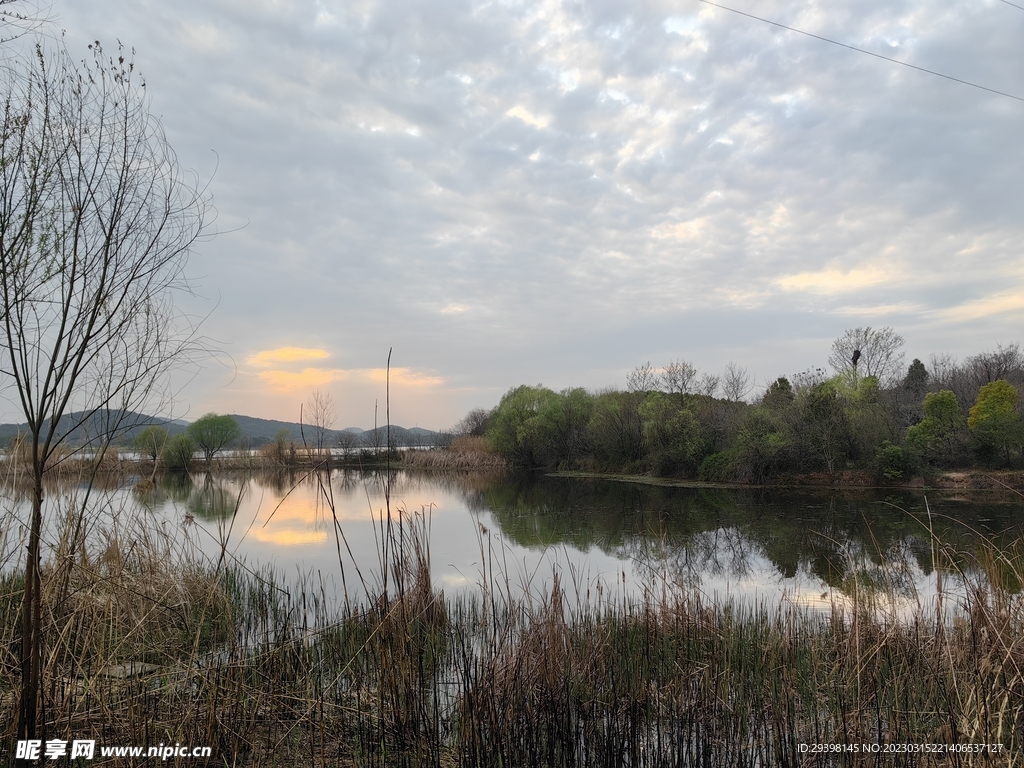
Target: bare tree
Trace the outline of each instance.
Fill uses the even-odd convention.
[[[837,373],[847,374],[855,371],[861,375],[877,377],[882,388],[893,386],[902,380],[904,355],[900,350],[904,343],[903,337],[890,327],[874,329],[870,327],[847,329],[847,331],[833,342],[829,363]]]
[[[1013,343],[1006,346],[998,345],[995,351],[981,353],[968,357],[959,365],[948,355],[931,357],[934,374],[932,382],[954,392],[961,407],[965,411],[973,405],[982,387],[997,380],[1004,380],[1019,388],[1024,386],[1024,357],[1019,344]]]
[[[824,382],[827,377],[827,371],[823,368],[814,366],[792,375],[792,385],[795,391],[799,393],[804,393],[816,387]]]
[[[302,422],[310,426],[314,449],[317,456],[322,456],[328,443],[328,436],[336,422],[337,410],[332,395],[328,392],[324,392],[315,388],[306,404]]]
[[[720,383],[720,377],[709,373],[704,373],[696,383],[696,389],[698,393],[711,397],[715,396],[719,389]]]
[[[159,125],[148,111],[142,83],[122,54],[109,60],[95,43],[92,62],[77,65],[63,49],[51,54],[37,47],[34,58],[6,69],[0,141],[0,378],[27,421],[29,463],[33,483],[21,623],[21,690],[17,739],[44,738],[41,714],[43,641],[40,560],[44,477],[72,431],[84,423],[104,423],[99,440],[108,440],[128,412],[150,410],[166,392],[168,370],[196,350],[197,340],[172,303],[174,290],[187,288],[182,273],[189,251],[202,230],[208,206],[204,191],[182,173]]]
[[[934,353],[930,356],[928,369],[930,373],[930,383],[932,389],[951,389],[950,383],[955,375],[958,366],[957,359],[952,355],[948,353]]]
[[[481,436],[485,434],[492,412],[481,408],[477,408],[472,410],[461,420],[453,427],[452,432],[455,436]]]
[[[342,430],[337,434],[336,444],[342,451],[344,458],[350,456],[360,442],[360,435],[347,430]]]
[[[969,377],[977,386],[979,390],[983,386],[1001,379],[1019,387],[1024,383],[1024,357],[1019,344],[1013,343],[1005,346],[998,344],[995,352],[986,352],[971,356],[965,361],[964,368]]]
[[[722,379],[723,394],[727,400],[738,402],[744,400],[753,387],[754,377],[747,369],[729,361]]]
[[[633,392],[648,392],[657,389],[659,376],[655,373],[650,361],[636,368],[627,375],[627,390]]]
[[[693,391],[697,377],[698,371],[696,367],[687,361],[680,359],[671,362],[665,366],[662,375],[662,382],[665,390],[669,393],[687,394]]]

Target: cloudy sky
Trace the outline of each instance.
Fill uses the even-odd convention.
[[[826,362],[831,340],[849,327],[891,325],[907,338],[907,359],[944,351],[961,357],[1024,337],[1023,102],[884,61],[693,0],[666,2],[475,2],[464,0],[54,0],[52,15],[74,53],[94,39],[131,48],[179,162],[210,182],[220,235],[198,244],[190,264],[207,333],[231,358],[208,366],[180,395],[189,419],[211,410],[293,420],[314,386],[334,394],[341,426],[372,426],[375,399],[383,416],[383,366],[392,347],[392,420],[405,426],[446,427],[474,406],[490,407],[513,385],[621,387],[630,368],[682,358],[719,373],[731,359],[755,372],[759,384]],[[731,0],[729,7],[956,78],[1024,98],[1024,9],[999,0],[853,0],[837,3]]]

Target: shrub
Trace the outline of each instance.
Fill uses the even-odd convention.
[[[141,456],[149,459],[155,462],[160,455],[164,446],[168,439],[168,432],[164,427],[156,425],[150,425],[139,432],[134,439],[134,446]]]
[[[735,471],[735,452],[730,450],[712,454],[704,458],[699,467],[699,476],[701,480],[712,482],[728,482],[734,479]]]
[[[914,474],[915,464],[912,454],[901,447],[886,441],[876,450],[876,470],[883,479],[892,481],[908,478]]]
[[[189,436],[183,433],[168,440],[164,445],[162,454],[164,463],[167,468],[173,470],[187,470],[191,468],[195,446]]]
[[[906,439],[906,443],[911,452],[925,460],[930,462],[954,465],[963,454],[966,437],[965,429],[966,424],[955,394],[950,389],[927,394],[923,401],[924,418],[917,424],[908,428]]]

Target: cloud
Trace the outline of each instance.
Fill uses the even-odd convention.
[[[1019,321],[1024,314],[1024,293],[1017,289],[1010,292],[1002,292],[987,296],[946,309],[941,312],[945,319],[959,322],[972,321],[984,318],[1013,318]]]
[[[259,372],[258,377],[271,389],[278,392],[305,392],[339,382],[360,383],[384,383],[388,378],[388,370],[384,368],[360,369],[337,369],[306,367],[298,371],[293,371],[274,369]],[[443,386],[448,380],[444,377],[400,367],[390,368],[390,384],[395,387],[416,388],[429,388]]]
[[[330,353],[323,349],[292,347],[282,347],[274,349],[261,351],[249,357],[247,362],[252,366],[265,367],[283,363],[326,359],[330,357]]]
[[[404,368],[390,368],[390,374],[386,368],[373,369],[349,372],[349,375],[363,376],[378,383],[386,381],[389,375],[391,383],[397,386],[421,388],[439,387],[447,383],[446,377],[429,374]]]
[[[652,233],[655,238],[670,238],[685,241],[698,241],[703,237],[707,221],[703,217],[689,221],[675,223],[665,222],[655,227]]]
[[[902,275],[890,268],[876,267],[858,268],[845,271],[834,269],[821,270],[813,272],[804,272],[778,279],[776,283],[786,291],[806,291],[830,294],[839,294],[859,291],[867,287],[874,286],[901,279]]]
[[[506,112],[507,115],[518,118],[524,122],[538,128],[545,128],[548,124],[548,120],[544,118],[534,115],[521,106],[517,105]]]
[[[881,312],[906,324],[909,345],[974,354],[1020,316],[1013,295],[1024,295],[1018,189],[1024,170],[1019,103],[707,7],[689,14],[660,4],[543,2],[539,3],[272,2],[56,0],[70,49],[83,51],[92,39],[118,39],[135,48],[153,106],[181,163],[211,182],[223,235],[201,244],[191,262],[203,295],[222,296],[203,331],[245,351],[285,340],[316,339],[310,346],[262,350],[244,358],[251,377],[204,373],[186,395],[202,413],[207,398],[238,396],[231,408],[244,411],[252,381],[285,397],[308,386],[377,386],[388,349],[422,399],[423,421],[451,425],[470,407],[493,405],[508,387],[525,382],[604,387],[646,359],[736,360],[768,378],[808,367],[848,323],[868,324]],[[1012,73],[1024,70],[1024,12],[965,0],[935,0],[924,6],[869,0],[853,9],[769,3],[759,12],[772,19],[1004,91],[1016,88]],[[443,412],[429,398],[456,391]],[[970,321],[971,334],[951,335],[954,324]]]
[[[332,369],[310,368],[305,368],[298,372],[279,370],[261,371],[258,377],[272,389],[279,392],[288,392],[307,391],[318,387],[322,387],[340,379],[345,375],[344,371]]]

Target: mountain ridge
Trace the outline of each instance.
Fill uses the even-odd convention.
[[[138,433],[149,426],[163,426],[172,437],[185,431],[189,423],[179,419],[170,419],[129,411],[102,409],[87,417],[81,411],[66,414],[58,424],[58,434],[66,433],[69,444],[79,446],[86,445],[98,435],[107,434],[116,424],[115,435],[111,442],[116,445],[130,446]],[[288,439],[301,444],[305,433],[305,443],[315,443],[314,428],[310,425],[228,413],[238,423],[243,441],[253,448],[270,442],[283,430],[287,431]],[[384,447],[387,441],[387,426],[367,430],[357,427],[326,430],[325,441],[327,445],[351,448]],[[440,432],[417,427],[407,428],[391,424],[391,443],[400,447],[433,445]],[[18,434],[27,432],[27,423],[0,423],[0,446],[8,446]]]

